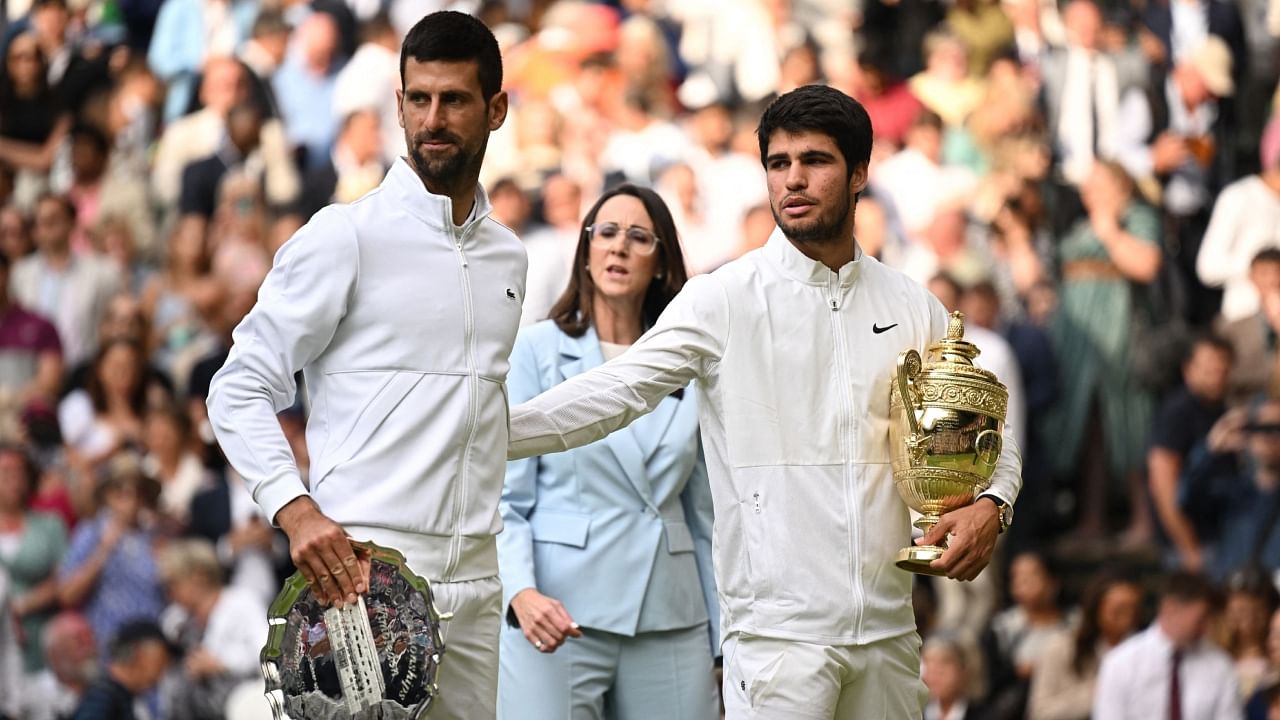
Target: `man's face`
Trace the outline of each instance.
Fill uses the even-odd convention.
[[[817,131],[791,132],[777,129],[770,138],[765,163],[770,204],[776,222],[790,240],[807,243],[823,243],[851,241],[853,201],[856,194],[866,186],[867,170],[865,165],[855,169],[851,177],[847,176],[846,161],[832,137]]]
[[[438,189],[456,182],[467,171],[478,172],[485,150],[489,133],[502,125],[507,113],[507,94],[499,92],[487,104],[482,96],[477,62],[436,60],[423,62],[408,58],[404,69],[403,88],[397,91],[400,124],[405,129],[406,143],[414,167],[430,188]]]
[[[134,670],[139,682],[139,686],[148,689],[156,686],[167,670],[170,662],[170,656],[167,648],[160,641],[149,641],[140,644],[137,648],[134,663]]]
[[[1212,607],[1206,602],[1201,600],[1186,602],[1170,598],[1165,600],[1166,606],[1161,612],[1162,618],[1167,618],[1168,622],[1161,625],[1175,645],[1186,647],[1198,641],[1206,632],[1212,613]]]
[[[1211,402],[1219,402],[1225,397],[1231,366],[1231,355],[1220,348],[1203,342],[1195,346],[1183,369],[1184,382],[1193,395],[1203,400]]]
[[[39,202],[36,209],[33,236],[37,246],[43,251],[59,252],[67,247],[70,234],[73,228],[73,222],[62,202],[54,199],[46,199]]]

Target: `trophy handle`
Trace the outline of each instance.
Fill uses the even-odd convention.
[[[920,400],[914,389],[913,381],[922,369],[922,361],[919,352],[914,349],[909,349],[900,354],[897,363],[896,379],[904,407],[904,413],[907,419],[911,432],[915,436],[921,436],[921,428],[916,412],[922,409]]]
[[[987,429],[978,434],[974,442],[978,460],[987,466],[994,466],[997,462],[1002,449],[1003,439],[1000,433],[991,429]]]

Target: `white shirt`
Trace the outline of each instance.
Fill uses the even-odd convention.
[[[978,366],[994,373],[999,381],[1005,385],[1009,393],[1009,400],[1005,423],[1021,448],[1025,442],[1025,397],[1022,384],[1021,371],[1012,347],[1004,337],[993,331],[974,324],[966,324],[964,337],[978,347],[982,354],[975,361]]]
[[[976,177],[967,168],[940,166],[915,148],[907,147],[873,168],[872,183],[884,192],[896,210],[905,230],[914,237],[925,230],[933,219],[938,207],[945,203],[968,198],[977,185]]]
[[[1254,315],[1260,308],[1257,292],[1249,279],[1249,268],[1253,257],[1262,249],[1280,247],[1280,194],[1271,189],[1258,175],[1250,175],[1226,186],[1218,196],[1197,259],[1196,270],[1201,281],[1212,287],[1224,287],[1221,313],[1225,320],[1233,321]]]
[[[371,110],[379,116],[383,156],[387,165],[391,165],[406,152],[404,129],[399,126],[398,111],[395,92],[399,87],[399,57],[397,53],[375,43],[363,43],[336,76],[333,95],[335,116],[341,118],[360,110]]]
[[[890,473],[890,386],[899,354],[910,347],[922,351],[946,334],[947,316],[941,304],[918,283],[862,254],[836,272],[802,254],[777,230],[765,246],[706,275],[693,277],[648,332],[621,357],[569,380],[511,411],[509,459],[556,452],[594,442],[651,410],[671,392],[697,378],[700,426],[715,508],[714,567],[720,595],[722,638],[735,632],[830,645],[866,644],[912,631],[911,575],[893,565],[899,550],[910,542],[907,506],[899,496]],[[1011,503],[1020,490],[1020,456],[1008,431],[990,492]]]
[[[1173,647],[1171,641],[1159,628],[1157,622],[1141,633],[1126,640],[1105,655],[1100,669],[1092,720],[1148,720],[1168,718]],[[1243,714],[1239,696],[1238,682],[1230,657],[1220,649],[1204,640],[1185,652],[1180,664],[1179,680],[1183,720],[1239,720]]]

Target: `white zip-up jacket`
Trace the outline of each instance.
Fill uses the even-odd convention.
[[[254,308],[235,330],[233,349],[212,384],[207,407],[219,443],[269,518],[292,499],[309,492],[324,513],[343,526],[373,526],[403,532],[407,546],[402,548],[416,572],[434,581],[456,581],[492,576],[498,572],[494,536],[502,528],[498,508],[504,478],[507,431],[506,374],[521,312],[527,258],[514,233],[490,218],[485,192],[477,187],[475,211],[461,229],[453,225],[450,199],[430,194],[404,159],[395,164],[379,187],[352,204],[327,206],[280,249]],[[311,460],[309,487],[304,484],[275,415],[294,401],[296,372],[302,369],[311,406],[305,435]]]
[[[692,278],[655,324],[628,352],[595,370],[573,378],[512,410],[510,459],[553,452],[594,441],[649,410],[676,388],[698,379],[700,420],[714,503],[714,567],[720,595],[722,638],[735,632],[830,645],[864,644],[906,633],[915,628],[910,599],[911,575],[893,565],[897,551],[911,543],[908,509],[895,489],[890,465],[889,424],[890,385],[899,353],[908,348],[922,350],[945,335],[947,316],[940,302],[910,278],[863,255],[835,272],[802,254],[777,230],[766,245],[708,275]],[[990,493],[1013,503],[1020,488],[1020,456],[1008,431]]]

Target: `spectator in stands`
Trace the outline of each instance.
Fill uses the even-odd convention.
[[[1108,162],[1096,164],[1080,192],[1089,216],[1080,219],[1056,248],[1062,276],[1059,304],[1051,334],[1057,349],[1061,374],[1059,403],[1046,420],[1047,433],[1055,440],[1048,444],[1050,465],[1058,478],[1081,476],[1076,539],[1095,542],[1104,536],[1109,482],[1128,483],[1131,518],[1126,541],[1148,542],[1152,531],[1142,478],[1143,455],[1151,421],[1151,399],[1130,370],[1133,331],[1133,287],[1152,282],[1161,264],[1158,214],[1133,196],[1133,183],[1120,165]],[[1080,467],[1082,457],[1091,460]]]
[[[1215,578],[1222,579],[1237,570],[1257,563],[1269,571],[1280,569],[1280,481],[1280,400],[1270,397],[1239,408],[1226,412],[1211,429],[1204,443],[1195,450],[1188,459],[1179,490],[1182,511],[1189,517],[1205,550],[1205,572]]]
[[[0,106],[5,110],[0,116],[0,161],[18,170],[20,191],[25,179],[27,186],[41,186],[42,175],[51,169],[57,152],[72,125],[72,118],[48,81],[49,65],[35,35],[26,33],[13,38],[7,45],[5,70],[0,76]]]
[[[1261,249],[1250,261],[1248,275],[1250,286],[1259,299],[1257,311],[1229,322],[1224,315],[1219,318],[1216,328],[1232,346],[1235,359],[1230,380],[1230,395],[1235,402],[1245,401],[1265,389],[1276,368],[1276,344],[1280,331],[1280,246]]]
[[[217,152],[227,132],[227,119],[231,109],[250,99],[246,71],[236,60],[228,57],[212,57],[206,62],[200,88],[201,109],[168,124],[156,149],[151,180],[151,192],[163,209],[171,209],[176,206],[182,190],[182,174],[187,165]],[[286,207],[295,200],[299,189],[299,179],[281,121],[267,118],[262,125],[259,145],[262,160],[265,194],[273,207]]]
[[[908,85],[911,91],[926,108],[940,116],[946,125],[952,127],[959,127],[982,100],[983,88],[981,80],[970,76],[968,70],[968,54],[964,43],[955,35],[945,31],[934,31],[925,38],[923,45],[926,68],[909,79]]]
[[[211,543],[201,539],[186,539],[169,544],[159,555],[159,565],[172,605],[168,612],[170,633],[185,651],[181,670],[165,690],[163,703],[168,717],[195,720],[222,720],[227,698],[237,685],[259,675],[259,654],[267,640],[267,605],[256,594],[241,588],[224,586],[222,568]]]
[[[518,236],[522,236],[532,215],[532,203],[527,193],[511,177],[504,177],[496,181],[488,190],[491,207],[491,217],[505,226]]]
[[[74,207],[66,196],[46,194],[36,203],[34,233],[37,253],[15,263],[11,275],[11,296],[24,307],[49,319],[57,328],[66,364],[73,366],[92,355],[97,344],[98,326],[105,312],[108,299],[121,287],[121,279],[110,262],[93,254],[75,254],[69,246],[75,221]]]
[[[51,406],[56,402],[63,378],[62,346],[56,330],[50,322],[24,308],[11,298],[10,287],[11,270],[9,258],[0,253],[0,405],[4,416],[0,420],[0,434],[13,439],[14,423],[22,409],[35,402]]]
[[[1159,523],[1177,555],[1177,565],[1193,573],[1205,570],[1203,549],[1194,527],[1179,506],[1179,481],[1188,456],[1205,438],[1226,409],[1225,404],[1234,351],[1224,339],[1206,334],[1194,342],[1182,368],[1183,383],[1166,399],[1156,416],[1147,458],[1150,493]]]
[[[1280,596],[1269,575],[1256,567],[1247,567],[1232,573],[1225,583],[1226,599],[1217,635],[1219,643],[1231,657],[1234,663],[1242,699],[1248,699],[1263,685],[1271,668],[1268,657],[1268,635],[1270,618],[1280,603]]]
[[[137,449],[141,447],[144,416],[147,402],[146,363],[142,347],[128,339],[108,339],[100,349],[86,388],[73,391],[64,398],[58,409],[59,422],[72,466],[91,471],[121,449]]]
[[[0,207],[0,254],[4,254],[11,263],[18,261],[34,251],[34,243],[31,236],[32,230],[32,222],[30,216],[16,205],[11,204]]]
[[[1014,605],[995,616],[983,641],[989,680],[991,711],[995,718],[1021,718],[1025,710],[1033,670],[1049,642],[1058,634],[1068,629],[1070,623],[1058,603],[1060,580],[1046,556],[1033,552],[1024,552],[1014,557],[1009,567],[1008,586]]]
[[[1280,713],[1276,713],[1280,706],[1280,609],[1276,609],[1269,619],[1266,651],[1268,662],[1267,672],[1260,682],[1260,687],[1248,699],[1245,709],[1245,720],[1276,720]],[[1268,705],[1272,712],[1276,714],[1268,714]]]
[[[1117,573],[1103,571],[1092,580],[1084,595],[1079,622],[1075,628],[1063,631],[1046,641],[1033,669],[1027,713],[1027,720],[1088,720],[1092,709],[1100,663],[1108,652],[1130,636],[1139,626],[1139,614],[1142,602],[1142,590],[1133,579]]]
[[[272,79],[285,60],[292,28],[280,12],[263,8],[257,15],[253,23],[250,36],[241,47],[237,55],[239,59],[252,73],[253,101],[270,117],[279,117],[279,108],[272,85]]]
[[[307,219],[324,206],[334,202],[345,203],[353,202],[378,186],[384,178],[388,167],[383,160],[378,116],[371,110],[361,110],[352,113],[344,119],[331,152],[304,174],[299,213],[302,218]]]
[[[142,696],[157,686],[178,654],[153,621],[131,621],[121,626],[109,645],[106,672],[86,692],[72,720],[135,720],[134,704]]]
[[[285,124],[287,137],[303,159],[299,164],[304,168],[315,168],[327,160],[340,120],[333,113],[336,75],[345,59],[340,55],[338,26],[331,14],[316,11],[301,22],[293,34],[290,51],[284,63],[273,79],[273,87]]]
[[[521,325],[525,326],[546,318],[552,306],[559,297],[568,281],[579,234],[579,222],[582,211],[582,195],[580,186],[566,175],[553,175],[544,182],[542,196],[542,224],[522,236],[529,258],[526,288],[522,309]]]
[[[100,510],[77,526],[59,570],[59,597],[65,606],[82,608],[98,641],[100,654],[105,657],[109,655],[111,639],[135,618],[158,619],[164,606],[163,592],[153,551],[154,534],[151,529],[154,508],[159,492],[158,484],[144,475],[137,458],[124,452],[111,463],[97,488],[96,497]]]
[[[148,409],[145,417],[143,443],[147,453],[143,459],[145,471],[160,483],[158,509],[170,527],[184,529],[188,527],[193,499],[209,480],[208,474],[199,455],[195,450],[189,416],[174,403]]]
[[[1168,578],[1160,599],[1156,620],[1145,630],[1121,643],[1102,659],[1092,716],[1093,720],[1114,720],[1132,718],[1181,718],[1185,720],[1235,720],[1242,716],[1239,688],[1229,656],[1205,638],[1211,618],[1218,605],[1218,597],[1212,585],[1202,577],[1184,573],[1176,573]]]
[[[8,614],[22,630],[19,636],[23,660],[22,672],[33,675],[44,667],[43,632],[58,604],[56,571],[67,545],[67,530],[56,516],[32,511],[30,505],[38,479],[36,470],[24,449],[15,445],[0,446],[0,570],[9,580]]]
[[[259,9],[259,4],[242,0],[176,0],[162,4],[146,56],[152,71],[167,85],[163,117],[166,122],[172,122],[187,113],[194,92],[196,77],[203,67],[207,77],[209,58],[232,55],[243,39],[249,36],[252,23]]]
[[[226,297],[225,284],[212,273],[212,262],[205,237],[204,224],[195,218],[188,217],[181,220],[172,235],[164,269],[153,276],[141,295],[141,307],[151,331],[147,342],[154,363],[181,387],[185,387],[190,368],[207,351],[210,344],[205,318],[212,316]]]
[[[182,171],[181,190],[178,200],[178,211],[181,216],[196,215],[207,221],[212,218],[217,206],[222,179],[230,173],[249,175],[261,183],[265,174],[260,149],[264,119],[261,110],[251,103],[240,103],[227,113],[226,136],[214,154],[188,164]]]
[[[365,23],[362,29],[362,42],[354,54],[338,73],[333,94],[334,104],[332,111],[335,117],[345,118],[358,111],[372,111],[377,117],[381,140],[382,162],[389,166],[406,153],[404,133],[399,124],[399,113],[394,91],[399,87],[400,38],[386,13],[379,13]]]
[[[969,170],[942,166],[943,119],[933,111],[921,111],[911,124],[906,134],[906,143],[903,149],[874,168],[872,180],[874,185],[891,205],[902,224],[910,241],[919,244],[940,207],[964,197],[976,188],[976,178]]]
[[[1223,321],[1233,322],[1253,316],[1264,309],[1252,264],[1260,252],[1271,251],[1274,255],[1280,243],[1280,118],[1271,123],[1262,143],[1260,173],[1242,178],[1226,186],[1217,196],[1196,262],[1196,268],[1200,281],[1211,287],[1222,287],[1224,291],[1221,313]]]
[[[64,720],[71,718],[86,691],[99,675],[98,649],[90,625],[82,615],[68,611],[55,616],[48,624],[44,637],[43,649],[47,667],[30,681],[24,709],[26,720]]]
[[[988,720],[990,717],[985,708],[973,702],[972,691],[971,663],[967,658],[968,653],[963,642],[958,638],[943,634],[931,635],[923,644],[921,662],[922,679],[928,691],[928,699],[924,712],[924,720]]]

